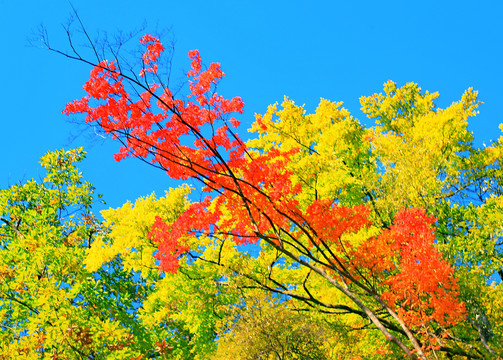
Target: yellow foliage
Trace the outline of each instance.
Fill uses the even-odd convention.
[[[90,271],[94,271],[117,256],[120,256],[127,271],[151,271],[156,268],[153,255],[156,245],[147,237],[157,215],[167,222],[173,222],[176,218],[187,206],[187,196],[191,190],[187,185],[167,191],[165,197],[157,199],[155,194],[135,200],[134,206],[129,201],[120,208],[102,211],[102,215],[105,220],[104,224],[110,231],[106,238],[102,237],[96,240],[88,251],[85,264]]]

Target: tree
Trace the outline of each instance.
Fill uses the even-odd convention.
[[[242,112],[243,103],[240,98],[226,99],[216,92],[216,85],[224,75],[218,63],[204,69],[198,51],[190,51],[189,98],[177,98],[158,72],[163,46],[156,37],[145,35],[140,40],[145,47],[140,72],[126,72],[119,57],[111,62],[99,58],[84,89],[88,95],[67,105],[65,114],[85,113],[87,122],[96,124],[123,144],[115,158],[136,157],[161,169],[174,179],[197,181],[208,195],[203,201],[193,203],[171,222],[157,216],[148,236],[157,246],[156,258],[161,270],[174,274],[195,261],[213,264],[227,281],[242,289],[259,289],[281,295],[307,309],[343,316],[348,314],[367,320],[390,342],[389,349],[401,352],[410,358],[449,357],[481,358],[497,356],[501,335],[498,311],[500,303],[492,303],[502,285],[487,285],[490,276],[501,269],[501,140],[486,149],[475,149],[466,120],[477,113],[477,93],[469,89],[458,102],[445,109],[437,109],[434,102],[438,94],[422,93],[416,84],[410,83],[400,88],[390,81],[384,85],[384,93],[361,99],[363,112],[376,121],[376,127],[365,128],[338,103],[322,100],[315,114],[306,115],[303,109],[286,98],[281,111],[272,105],[264,116],[258,116],[252,127],[260,136],[246,145],[234,130],[240,124],[231,114]],[[240,254],[239,245],[259,244],[261,251],[256,257]],[[88,62],[77,53],[66,56]]]
[[[248,305],[233,307],[233,312],[238,321],[229,321],[228,326],[221,334],[217,351],[214,359],[291,359],[320,360],[335,359],[336,352],[339,357],[344,353],[334,351],[338,348],[337,344],[344,336],[344,332],[335,332],[321,319],[316,317],[311,313],[306,314],[294,311],[284,306],[276,304],[277,300],[265,297],[263,293],[256,293],[254,298],[250,293],[244,303]]]
[[[111,271],[100,271],[95,274],[102,278],[98,280],[79,264],[85,257],[86,248],[102,231],[89,209],[93,198],[93,188],[90,183],[83,181],[74,163],[80,161],[84,155],[82,149],[47,153],[40,162],[48,172],[42,183],[31,181],[2,190],[0,194],[1,232],[0,261],[2,280],[0,291],[1,344],[0,357],[4,359],[19,358],[90,358],[99,349],[102,354],[112,353],[131,342],[128,332],[119,323],[129,323],[130,315],[114,306],[108,307],[112,302],[111,283],[118,280],[126,290],[131,281],[124,273]],[[114,316],[118,321],[110,321]],[[113,273],[113,279],[107,273]]]
[[[167,318],[162,305],[176,306],[174,298],[164,297],[170,290],[173,283],[158,271],[153,258],[154,245],[146,237],[157,215],[169,222],[180,215],[186,205],[187,187],[174,190],[164,198],[156,199],[152,196],[137,200],[134,207],[129,203],[118,209],[110,209],[104,213],[106,221],[101,225],[91,211],[94,187],[84,180],[75,164],[83,159],[85,154],[81,148],[68,151],[60,150],[47,153],[40,161],[48,173],[42,182],[30,181],[0,191],[0,277],[0,359],[26,358],[31,359],[199,359],[214,351],[212,324],[205,324],[205,307],[198,304],[198,313],[191,319],[188,311],[197,304],[187,304],[184,310],[185,318]],[[190,290],[193,298],[205,296],[203,282],[198,280],[199,289],[193,284]],[[187,290],[187,282],[179,281],[182,286],[179,291]],[[134,241],[127,243],[129,249],[125,251],[125,241]]]

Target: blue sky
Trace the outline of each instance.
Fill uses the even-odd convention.
[[[245,103],[245,112],[241,117],[243,133],[253,120],[253,113],[263,113],[269,104],[281,101],[286,94],[298,104],[305,104],[308,112],[315,109],[321,97],[340,102],[365,124],[372,124],[360,114],[359,97],[381,91],[383,83],[390,79],[401,85],[410,81],[417,82],[423,90],[440,91],[439,106],[444,107],[459,99],[465,89],[472,87],[479,91],[481,102],[480,113],[470,124],[478,144],[487,143],[500,137],[498,125],[503,122],[503,114],[500,108],[503,97],[503,2],[499,1],[271,1],[127,1],[74,1],[73,3],[90,34],[105,30],[110,36],[119,31],[130,31],[147,22],[147,32],[154,33],[169,29],[168,38],[175,38],[175,57],[174,80],[182,77],[182,71],[188,67],[187,51],[198,48],[205,63],[220,62],[227,76],[218,88],[227,97],[241,96]],[[164,174],[132,158],[117,164],[112,158],[119,145],[94,135],[93,129],[78,124],[79,118],[70,119],[60,113],[65,104],[83,95],[82,86],[89,74],[89,67],[28,44],[28,39],[33,38],[40,23],[47,28],[53,47],[66,47],[63,26],[72,14],[68,1],[0,0],[0,24],[2,84],[0,90],[1,152],[0,187],[42,176],[38,160],[47,150],[84,146],[89,155],[81,167],[85,177],[93,183],[110,206],[116,207],[152,192],[162,195],[169,187],[177,186]]]

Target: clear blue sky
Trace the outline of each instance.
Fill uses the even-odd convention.
[[[282,101],[284,94],[312,112],[321,98],[344,102],[346,107],[364,123],[371,124],[360,114],[359,97],[381,91],[384,82],[390,79],[400,83],[415,81],[425,90],[440,92],[439,106],[444,107],[458,99],[466,88],[475,87],[484,103],[470,126],[479,144],[500,137],[498,125],[503,122],[501,107],[503,95],[503,1],[497,1],[284,1],[198,1],[73,0],[74,5],[90,33],[100,30],[112,35],[117,31],[131,31],[146,21],[149,33],[171,28],[170,36],[175,37],[176,76],[187,66],[186,57],[189,49],[199,49],[205,62],[219,61],[227,75],[219,89],[227,96],[241,96],[245,103],[245,112],[240,119],[244,130],[252,122],[254,112],[263,113],[269,104]],[[173,184],[165,174],[133,159],[115,163],[112,156],[118,145],[95,136],[91,129],[77,125],[61,113],[66,103],[82,96],[82,85],[88,77],[90,68],[39,48],[28,46],[27,39],[33,37],[39,24],[46,25],[54,47],[65,46],[63,26],[72,12],[68,1],[0,0],[0,24],[2,84],[0,91],[1,147],[0,187],[42,175],[37,159],[48,150],[84,146],[89,154],[82,167],[84,174],[104,196],[110,206],[116,207],[154,191],[160,195]]]

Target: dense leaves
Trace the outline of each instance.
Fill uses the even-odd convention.
[[[376,125],[366,128],[338,103],[322,99],[314,114],[309,114],[286,97],[281,106],[273,105],[250,126],[257,138],[244,143],[235,131],[240,122],[232,116],[243,111],[241,98],[224,99],[215,89],[224,74],[217,62],[205,67],[198,51],[189,52],[188,94],[176,97],[159,72],[164,48],[157,38],[146,34],[141,40],[144,50],[139,71],[126,74],[120,60],[99,59],[84,87],[87,95],[65,106],[65,114],[85,113],[87,122],[95,124],[123,144],[115,158],[137,157],[166,172],[170,178],[195,182],[203,200],[189,203],[187,187],[169,191],[165,198],[150,197],[104,213],[105,224],[85,223],[88,250],[82,251],[72,268],[84,272],[91,285],[110,270],[114,277],[108,277],[110,292],[100,297],[101,310],[117,299],[127,299],[121,316],[113,315],[109,321],[121,320],[130,333],[115,351],[131,351],[127,356],[169,356],[175,358],[307,358],[447,358],[498,358],[502,353],[501,251],[502,207],[501,139],[484,149],[474,148],[472,135],[467,128],[469,118],[476,115],[477,93],[469,88],[459,101],[444,109],[436,108],[437,93],[425,93],[413,82],[400,87],[388,80],[383,93],[361,98],[362,110]],[[103,354],[104,345],[94,340],[100,331],[84,319],[68,335],[81,344],[83,354]],[[4,223],[11,240],[22,236],[16,207],[5,211]],[[76,308],[91,311],[88,288],[65,280],[71,287],[58,285],[54,291],[72,290],[86,304]],[[86,193],[73,194],[75,187],[69,187],[66,196],[78,202],[64,203],[65,209],[86,200]],[[40,330],[31,328],[12,333],[24,342]],[[26,299],[17,299],[25,313],[37,308]],[[18,280],[12,294],[27,292],[24,280]],[[39,200],[30,205],[37,212]]]
[[[202,285],[212,286],[211,279],[217,277],[210,272],[205,277],[203,268],[195,268],[187,272],[187,280],[193,271],[207,282],[200,281],[188,285],[182,277],[177,282],[160,274],[154,263],[155,246],[147,236],[157,216],[162,216],[164,221],[173,221],[186,207],[187,188],[174,189],[166,197],[158,199],[153,196],[137,200],[134,207],[129,202],[121,208],[104,212],[105,220],[101,225],[90,211],[93,195],[93,185],[83,180],[75,164],[85,156],[82,149],[66,151],[62,150],[48,153],[40,161],[48,172],[42,183],[31,180],[24,184],[12,186],[0,192],[1,215],[0,274],[2,279],[0,287],[0,359],[139,359],[156,358],[205,359],[204,354],[214,350],[212,322],[204,312],[205,299],[212,293]],[[166,316],[165,306],[175,310],[180,304],[179,293],[190,293],[194,302],[184,303],[180,310],[187,317]],[[206,306],[208,313],[213,314],[211,307]]]

